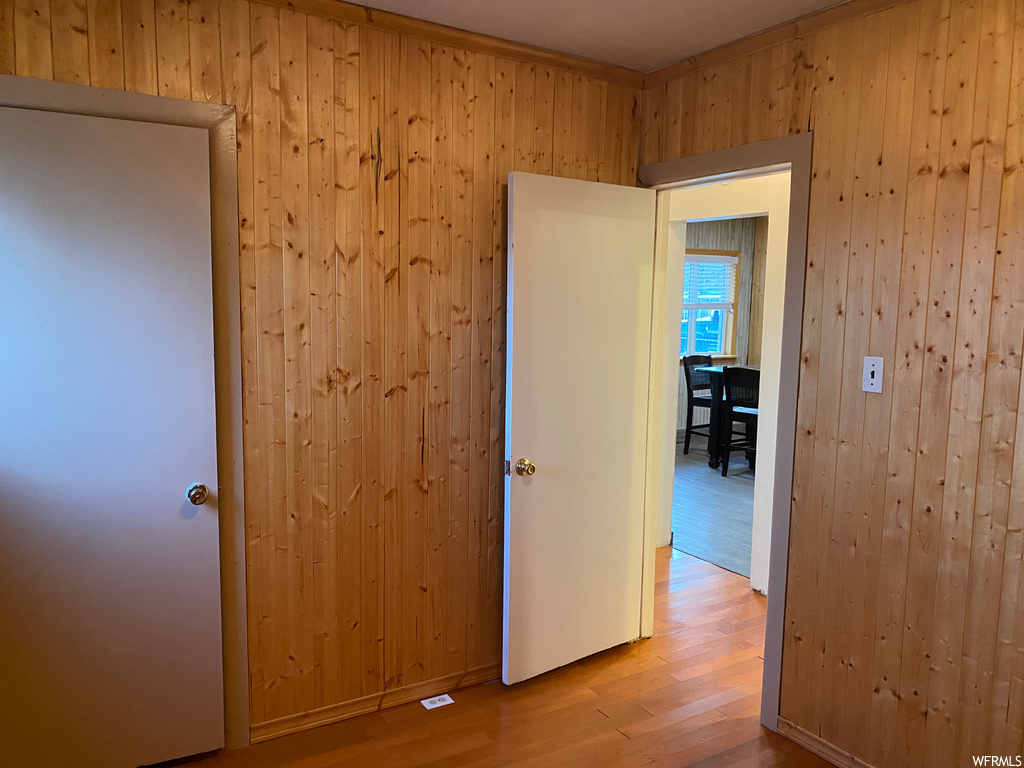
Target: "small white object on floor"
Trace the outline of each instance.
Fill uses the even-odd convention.
[[[454,703],[452,698],[447,694],[442,694],[442,695],[427,699],[421,700],[421,704],[428,710],[452,704]]]

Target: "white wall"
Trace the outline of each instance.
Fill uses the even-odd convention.
[[[670,191],[670,231],[683,221],[704,221],[739,216],[768,215],[769,221],[765,281],[760,400],[759,409],[763,415],[758,435],[757,471],[755,475],[751,576],[751,587],[767,594],[768,584],[772,501],[775,475],[775,448],[781,362],[786,260],[787,254],[790,188],[790,171],[765,176],[693,187]],[[671,523],[671,504],[662,510]],[[675,312],[674,304],[670,301],[665,305]],[[674,290],[670,280],[668,290]]]

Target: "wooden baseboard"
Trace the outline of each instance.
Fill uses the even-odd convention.
[[[839,768],[875,768],[869,764],[796,725],[780,716],[778,720],[778,732],[782,735],[835,766]]]
[[[354,700],[333,705],[306,712],[252,725],[250,735],[251,743],[257,743],[278,737],[307,730],[361,715],[478,684],[499,678],[501,674],[501,664],[495,664],[395,689]]]

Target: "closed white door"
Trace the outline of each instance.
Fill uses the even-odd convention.
[[[25,768],[131,768],[217,748],[223,745],[223,694],[213,356],[208,133],[200,129],[4,108],[0,110],[0,764]],[[210,497],[197,506],[185,496],[192,483],[205,484]]]
[[[509,184],[506,458],[511,458],[511,474],[506,480],[503,679],[507,684],[521,681],[640,636],[643,558],[647,417],[651,344],[656,192],[647,190],[513,172]]]

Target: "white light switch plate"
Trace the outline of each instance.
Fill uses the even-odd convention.
[[[421,700],[421,704],[428,710],[452,704],[454,703],[452,698],[447,694],[443,694],[439,696],[427,699]]]
[[[880,357],[871,357],[865,356],[864,361],[862,391],[872,393],[882,393],[882,379],[884,362],[884,358]]]

